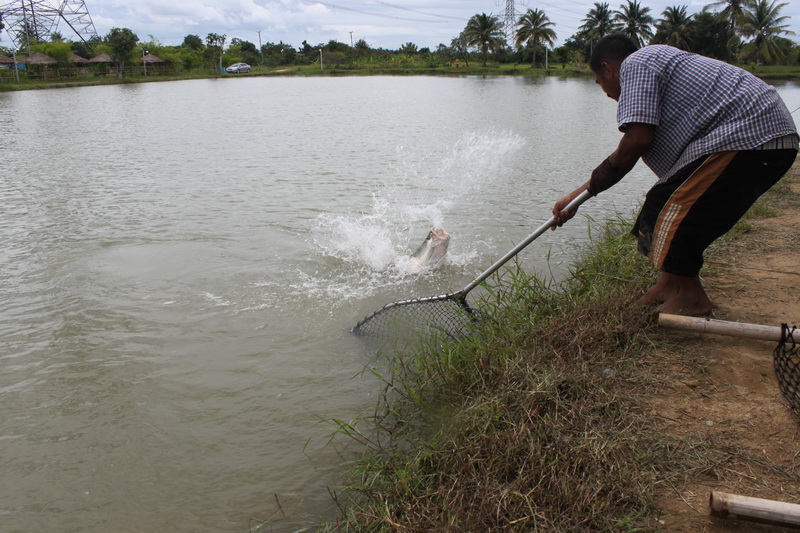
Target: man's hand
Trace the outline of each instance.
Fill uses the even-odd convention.
[[[578,210],[565,211],[564,208],[585,190],[588,184],[589,183],[580,187],[556,202],[553,209],[553,217],[555,220],[555,224],[550,228],[554,231],[557,227],[561,227],[565,222],[574,217]]]

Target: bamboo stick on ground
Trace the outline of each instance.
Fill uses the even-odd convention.
[[[715,491],[712,491],[710,497],[710,514],[716,517],[763,523],[800,529],[800,505]]]
[[[738,337],[777,342],[781,342],[781,327],[725,321],[705,318],[666,314],[659,314],[658,325],[661,327]],[[794,339],[798,339],[797,332]]]

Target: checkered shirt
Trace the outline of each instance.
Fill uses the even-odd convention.
[[[774,88],[746,71],[723,62],[663,45],[651,45],[638,50],[623,61],[620,72],[621,93],[618,104],[617,119],[620,130],[624,131],[629,123],[644,123],[656,126],[653,143],[642,159],[663,182],[681,168],[702,156],[721,151],[754,149],[773,139],[798,132],[790,114]]]

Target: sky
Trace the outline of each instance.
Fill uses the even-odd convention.
[[[482,13],[505,16],[508,0],[393,0],[389,2],[372,0],[84,0],[98,34],[103,37],[113,27],[130,28],[143,41],[151,41],[150,36],[163,45],[180,45],[186,35],[193,34],[204,39],[210,33],[226,34],[228,43],[235,37],[255,44],[281,41],[298,48],[305,40],[312,46],[334,40],[349,44],[363,39],[373,48],[397,49],[407,42],[434,49],[441,43],[448,45],[464,28],[470,17]],[[517,17],[529,9],[542,9],[555,25],[558,46],[576,32],[596,0],[517,0],[514,5]],[[689,13],[698,12],[712,0],[641,0],[642,5],[650,8],[650,14],[657,19],[667,6],[686,5]],[[800,43],[800,0],[777,0],[788,4],[780,12],[791,17],[788,22],[796,35],[789,37]],[[71,31],[62,23],[58,30],[69,39]],[[608,0],[611,8],[616,9],[623,0]],[[59,5],[62,0],[46,0],[52,5]],[[68,4],[80,5],[80,0],[69,0]],[[0,4],[18,3],[10,0],[0,0]],[[7,36],[3,34],[3,43],[9,42]]]

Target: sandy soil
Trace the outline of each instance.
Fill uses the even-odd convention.
[[[664,511],[665,530],[679,532],[780,532],[788,529],[709,517],[708,499],[712,490],[800,504],[800,417],[791,411],[779,388],[773,367],[773,353],[776,343],[715,335],[664,330],[664,337],[691,351],[694,364],[681,364],[658,391],[656,400],[650,408],[659,428],[687,442],[705,443],[722,452],[716,465],[663,483],[659,501]],[[800,161],[785,179],[791,192],[783,195],[778,209],[781,215],[752,222],[754,230],[724,249],[714,262],[708,264],[702,275],[709,294],[716,306],[713,318],[747,323],[778,326],[784,323],[800,326],[800,252],[798,245],[800,222]]]

